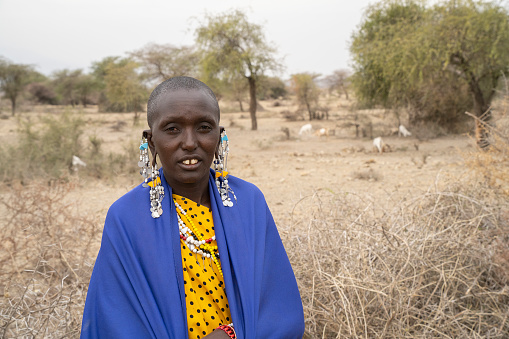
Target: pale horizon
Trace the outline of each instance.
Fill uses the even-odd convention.
[[[285,69],[280,76],[285,78],[294,73],[309,72],[327,75],[338,69],[350,69],[350,58],[348,48],[352,33],[360,23],[363,12],[371,1],[367,0],[345,4],[330,0],[319,0],[312,3],[301,1],[257,1],[247,0],[237,1],[229,0],[212,3],[201,0],[180,4],[159,0],[150,1],[150,6],[145,2],[134,0],[120,1],[78,0],[74,1],[56,0],[41,1],[31,0],[0,1],[0,56],[17,63],[34,65],[37,71],[47,75],[57,70],[78,68],[88,72],[92,63],[109,56],[127,56],[127,52],[138,49],[149,43],[170,44],[177,46],[194,44],[194,28],[205,13],[216,14],[232,9],[240,9],[246,13],[249,21],[263,26],[266,39],[277,47],[277,57],[282,58]]]

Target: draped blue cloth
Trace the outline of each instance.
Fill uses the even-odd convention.
[[[101,246],[90,281],[83,318],[81,338],[168,338],[179,339],[188,338],[185,296],[179,232],[175,207],[172,201],[172,190],[167,183],[161,169],[160,173],[166,196],[163,200],[163,214],[159,219],[153,219],[150,212],[149,189],[140,185],[123,196],[110,207],[106,219]],[[226,293],[238,339],[271,338],[302,338],[304,330],[303,308],[294,275],[271,214],[261,191],[253,185],[233,176],[229,176],[229,184],[237,196],[237,200],[232,207],[224,207],[214,182],[214,171],[211,170],[209,182],[210,197],[215,231],[225,283]]]

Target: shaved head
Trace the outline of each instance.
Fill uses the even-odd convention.
[[[192,77],[180,76],[168,79],[157,86],[150,95],[147,106],[147,119],[149,127],[152,129],[152,125],[158,114],[161,108],[162,99],[169,93],[184,90],[190,91],[195,90],[202,91],[208,95],[213,101],[217,107],[217,113],[219,118],[220,111],[216,97],[212,90],[204,83]]]

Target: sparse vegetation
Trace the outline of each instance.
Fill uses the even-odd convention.
[[[71,164],[73,155],[80,157],[87,163],[87,167],[83,168],[80,173],[98,178],[111,178],[119,172],[128,173],[133,173],[137,172],[136,161],[136,145],[130,144],[125,146],[123,153],[114,153],[104,154],[101,148],[102,140],[96,136],[89,137],[87,142],[83,142],[84,121],[81,115],[67,111],[56,116],[48,115],[37,121],[30,119],[18,119],[19,131],[15,142],[0,146],[0,181],[11,183],[14,179],[26,184],[34,180],[46,180],[65,179],[72,174]]]
[[[507,287],[509,276],[509,225],[508,202],[500,181],[488,186],[469,177],[469,181],[453,182],[446,188],[403,197],[398,200],[388,196],[326,191],[311,193],[293,208],[292,219],[277,223],[296,274],[305,308],[306,338],[369,337],[397,338],[430,337],[505,338],[509,333],[509,294]],[[92,264],[100,242],[101,219],[85,217],[72,197],[82,193],[78,178],[66,174],[64,181],[56,179],[63,173],[69,173],[67,157],[73,153],[59,149],[57,142],[74,151],[87,162],[87,167],[78,174],[103,185],[118,174],[136,170],[137,154],[134,142],[121,154],[105,152],[103,135],[97,134],[84,135],[83,130],[88,123],[84,116],[68,112],[44,114],[50,118],[24,120],[27,125],[20,129],[7,163],[14,169],[20,169],[12,155],[35,148],[45,157],[37,159],[41,172],[32,172],[32,179],[26,178],[23,189],[13,180],[20,172],[3,172],[4,184],[0,198],[0,212],[3,231],[0,237],[0,257],[2,268],[0,275],[0,329],[5,337],[78,337],[84,300]],[[316,168],[333,165],[337,154],[292,153],[294,164],[286,162],[288,158],[266,157],[260,172],[254,166],[258,158],[245,166],[249,176],[263,180],[284,180],[276,174],[279,166],[290,166],[303,181],[311,180],[314,173],[308,166],[312,162]],[[253,151],[271,152],[298,142],[284,138],[280,128],[272,134],[246,141]],[[381,182],[381,173],[377,166],[386,158],[369,161],[373,168],[353,172],[364,186]],[[472,167],[494,174],[502,173],[508,152],[499,152],[492,160]],[[239,128],[242,119],[230,117],[230,131],[246,136]],[[343,152],[342,162],[364,155],[364,151],[355,147],[353,153]],[[55,172],[44,172],[46,159],[52,159]],[[505,132],[505,119],[495,119],[497,130]],[[473,150],[472,156],[496,154]],[[495,116],[505,117],[502,109],[495,108]],[[111,124],[118,125],[119,117],[111,117]],[[106,130],[111,130],[109,123],[100,120]],[[292,122],[283,122],[286,127],[291,130]],[[282,188],[290,184],[279,181]],[[110,132],[117,136],[121,129]],[[49,153],[54,148],[60,155]]]
[[[195,32],[202,54],[194,47],[151,44],[131,53],[129,58],[109,57],[93,64],[90,75],[78,70],[62,70],[47,78],[33,71],[32,66],[13,64],[0,58],[0,87],[8,100],[0,103],[0,140],[0,338],[78,338],[90,274],[99,247],[104,213],[102,194],[117,197],[139,183],[137,140],[144,127],[132,128],[123,115],[106,114],[56,105],[98,104],[97,111],[141,111],[152,83],[177,74],[199,74],[221,100],[222,124],[227,127],[231,143],[230,172],[259,186],[268,199],[300,287],[306,322],[306,338],[509,338],[509,96],[494,97],[509,62],[508,10],[488,1],[444,1],[428,7],[427,2],[386,0],[371,6],[352,43],[356,72],[351,78],[347,70],[337,71],[320,84],[328,85],[329,95],[324,98],[317,84],[318,74],[304,73],[292,75],[293,94],[290,98],[284,80],[264,74],[280,67],[273,46],[264,39],[262,26],[250,23],[240,10],[207,16]],[[483,151],[473,146],[457,151],[455,147],[466,144],[467,136],[432,140],[471,128],[474,120],[491,146]],[[332,133],[325,139],[313,134],[295,137],[306,119],[313,120],[312,129],[328,128]],[[374,155],[368,151],[377,135],[395,146],[392,153]],[[405,117],[414,123],[411,138],[398,138],[394,132]],[[71,168],[73,154],[88,164],[76,171]],[[92,198],[92,214],[76,197]],[[32,111],[20,109],[26,91]],[[242,114],[249,93],[250,114]],[[395,110],[365,109],[374,106],[391,107]],[[246,128],[258,129],[257,117],[263,129],[250,133]],[[8,66],[15,74],[6,80]],[[267,98],[261,114],[260,101]],[[16,107],[21,114],[13,118]]]

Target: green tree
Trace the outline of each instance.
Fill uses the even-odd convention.
[[[79,99],[84,108],[88,106],[86,105],[90,102],[93,95],[99,91],[100,85],[96,78],[91,74],[83,74],[78,77],[76,85],[76,92]]]
[[[110,103],[118,107],[120,111],[134,111],[134,122],[136,123],[139,117],[138,115],[142,108],[143,103],[147,98],[148,95],[147,90],[143,85],[140,76],[137,72],[138,64],[132,60],[127,59],[109,63],[105,68],[105,74],[104,79],[106,87],[105,88],[105,94]]]
[[[264,76],[260,78],[259,93],[259,97],[263,100],[271,98],[273,99],[277,99],[281,97],[285,97],[288,93],[288,91],[285,82],[281,78],[274,76]]]
[[[12,116],[14,116],[16,111],[17,98],[24,92],[26,87],[31,81],[35,72],[32,66],[28,65],[12,63],[4,59],[0,59],[0,89],[3,93],[5,97],[11,101],[11,108]]]
[[[139,64],[142,70],[142,76],[147,80],[161,82],[169,78],[177,76],[197,76],[198,72],[199,56],[194,48],[186,46],[178,47],[168,44],[158,44],[152,43],[130,53],[131,57]]]
[[[275,56],[275,49],[267,43],[261,26],[248,21],[246,16],[242,11],[234,10],[223,14],[206,16],[205,20],[196,30],[196,41],[202,52],[202,66],[205,79],[217,77],[230,81],[236,77],[241,76],[248,82],[250,101],[249,109],[251,118],[251,127],[253,131],[257,129],[256,113],[257,109],[257,87],[259,79],[266,71],[277,71],[281,67]]]
[[[52,74],[54,87],[57,94],[60,102],[65,105],[72,105],[72,107],[79,103],[79,99],[78,88],[79,81],[83,74],[81,69],[71,70],[65,69],[56,71]]]
[[[509,17],[507,9],[494,2],[466,0],[453,0],[430,5],[425,2],[409,0],[411,1],[384,1],[370,6],[359,29],[353,36],[351,51],[353,55],[355,72],[353,80],[358,98],[372,104],[381,104],[388,107],[409,106],[414,113],[413,120],[424,119],[431,119],[441,124],[453,125],[465,110],[472,108],[476,116],[485,121],[490,119],[489,107],[496,91],[499,80],[509,69]],[[437,101],[436,94],[444,97]]]
[[[319,90],[314,80],[319,76],[318,74],[304,73],[299,73],[291,75],[291,84],[292,90],[296,96],[299,105],[304,106],[308,112],[310,121],[316,118],[316,107],[318,103],[319,94]]]
[[[91,66],[91,75],[95,78],[97,89],[99,93],[98,103],[99,111],[115,111],[115,107],[111,104],[106,96],[106,83],[105,79],[106,75],[106,70],[109,65],[114,63],[121,64],[125,64],[127,61],[127,59],[122,59],[117,56],[111,56],[101,59],[103,60],[93,62]]]
[[[31,95],[34,102],[42,104],[49,104],[53,105],[57,104],[57,96],[53,89],[50,81],[43,81],[39,82],[34,82],[30,83],[27,87],[28,91]]]

